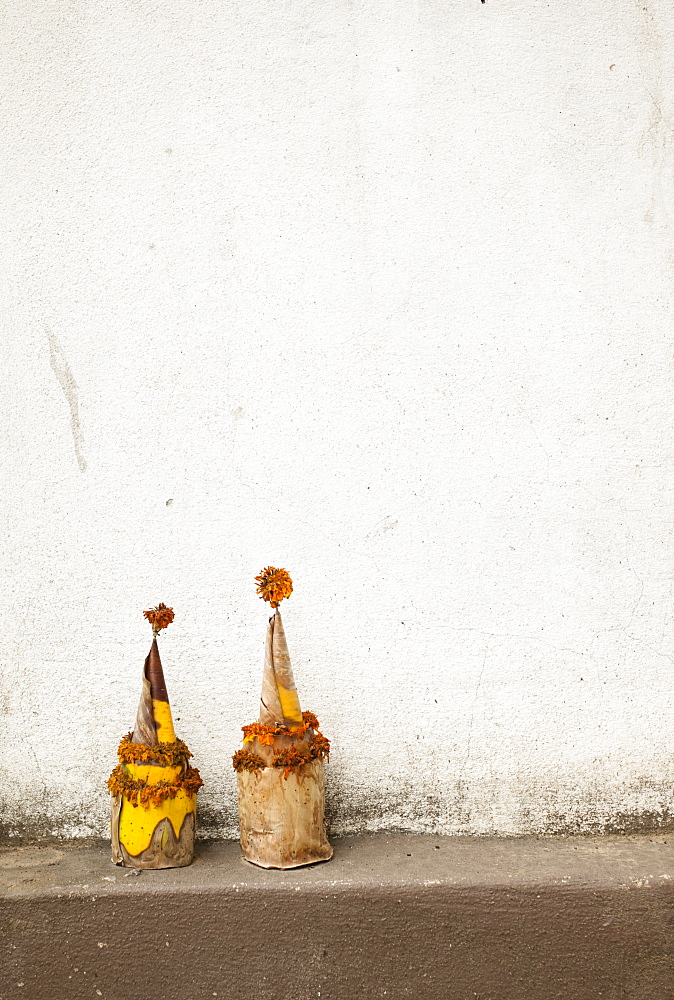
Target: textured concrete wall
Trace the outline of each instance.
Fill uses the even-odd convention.
[[[105,780],[134,715],[150,633],[139,612],[162,599],[177,610],[161,647],[179,734],[189,742],[206,783],[201,798],[204,830],[232,835],[236,828],[232,755],[242,724],[256,717],[266,616],[251,579],[266,564],[287,566],[297,584],[284,616],[302,702],[317,713],[334,745],[328,780],[333,824],[340,831],[381,828],[504,833],[659,826],[674,814],[671,540],[674,10],[665,0],[541,3],[534,0],[391,2],[224,0],[16,0],[4,10],[2,36],[2,286],[3,448],[1,629],[2,821],[8,833],[98,835],[106,830]]]

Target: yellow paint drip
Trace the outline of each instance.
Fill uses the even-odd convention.
[[[165,799],[159,806],[134,806],[123,796],[119,820],[119,840],[129,854],[137,856],[149,847],[152,836],[158,824],[165,818],[169,819],[177,839],[186,814],[196,811],[196,794],[188,794],[181,788],[173,799]]]
[[[284,687],[277,682],[277,688],[280,702],[284,717],[287,720],[292,724],[288,727],[291,729],[297,728],[303,724],[301,709],[296,689],[288,689]]]
[[[160,742],[170,743],[175,741],[176,739],[170,706],[168,702],[152,698],[152,703],[153,715],[157,729],[157,737]]]

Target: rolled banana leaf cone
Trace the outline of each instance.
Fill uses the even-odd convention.
[[[193,861],[196,826],[196,795],[202,784],[198,770],[189,766],[190,750],[176,737],[155,633],[150,651],[144,665],[142,688],[134,730],[122,739],[118,751],[119,761],[107,784],[112,795],[111,818],[112,860],[117,864],[139,869],[158,869],[187,866]]]
[[[303,725],[303,719],[289,655],[285,633],[279,608],[275,612],[269,620],[266,638],[262,688],[260,702],[259,722],[264,725],[284,725],[293,731]]]
[[[266,640],[259,722],[243,727],[244,737],[243,748],[233,755],[233,765],[237,772],[240,839],[243,856],[247,861],[264,868],[287,869],[329,860],[333,852],[326,833],[324,760],[329,754],[329,742],[319,731],[318,719],[310,712],[301,712],[281,617],[278,609],[269,621]]]

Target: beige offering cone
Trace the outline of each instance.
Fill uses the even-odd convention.
[[[326,834],[325,811],[325,786],[323,758],[327,756],[330,744],[318,731],[318,721],[312,713],[302,713],[295,685],[280,613],[277,609],[268,623],[259,722],[244,727],[244,748],[234,755],[233,762],[238,774],[238,795],[241,845],[244,859],[264,868],[291,868],[327,860],[333,853]],[[271,567],[262,574],[259,590],[265,599],[265,580],[284,583],[287,591],[281,595],[271,590],[271,605],[278,608],[278,601],[293,590],[286,571]]]
[[[196,794],[201,783],[198,771],[188,765],[190,753],[186,745],[176,738],[156,637],[159,627],[150,617],[154,635],[152,646],[144,664],[142,690],[133,733],[122,739],[118,752],[120,762],[111,775],[108,787],[113,796],[111,815],[112,859],[115,863],[139,869],[157,869],[186,866],[193,860],[196,825]],[[166,625],[173,619],[172,609],[160,605],[146,616],[163,612]]]
[[[302,714],[295,684],[284,630],[279,609],[276,609],[275,614],[270,618],[267,630],[259,720],[262,725],[284,725],[291,729],[295,729],[303,725]]]

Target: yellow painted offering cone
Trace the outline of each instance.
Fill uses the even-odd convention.
[[[139,703],[136,721],[133,733],[133,742],[153,745],[160,742],[171,743],[176,739],[171,711],[156,637],[153,637],[151,649],[145,661],[143,675],[143,689]]]
[[[109,779],[108,788],[113,796],[111,821],[112,859],[115,863],[142,869],[154,869],[186,866],[193,860],[196,825],[196,794],[202,783],[198,771],[187,764],[191,755],[186,745],[176,738],[156,637],[157,633],[173,620],[173,610],[161,604],[145,614],[153,626],[153,643],[144,665],[142,691],[133,732],[122,739],[118,752],[120,762]]]
[[[276,609],[268,625],[266,640],[259,722],[243,727],[244,747],[233,755],[233,765],[237,773],[241,847],[244,859],[264,868],[290,868],[327,860],[333,855],[327,838],[325,818],[325,788],[323,760],[329,754],[329,742],[318,730],[318,719],[310,712],[302,713],[293,675],[285,634],[278,606],[281,600],[292,593],[292,581],[285,570],[268,567],[257,579],[258,593]]]

